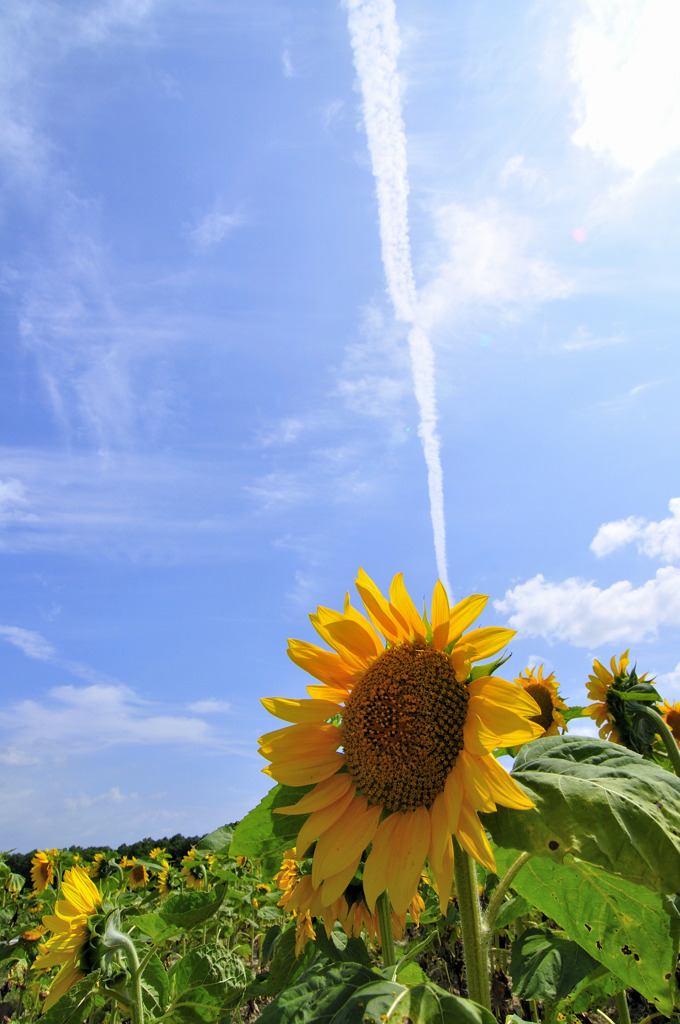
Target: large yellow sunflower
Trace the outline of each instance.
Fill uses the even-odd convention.
[[[57,900],[53,914],[44,916],[42,920],[44,926],[53,933],[46,943],[40,947],[40,952],[33,964],[34,969],[49,969],[59,964],[61,968],[50,986],[49,994],[44,1006],[46,1011],[88,972],[90,965],[83,963],[88,951],[90,935],[88,919],[98,912],[101,905],[101,898],[98,890],[85,871],[78,865],[64,873],[61,889],[63,899]]]
[[[541,710],[539,715],[531,719],[536,722],[544,729],[543,735],[557,735],[560,728],[565,731],[568,726],[560,710],[568,707],[560,697],[558,691],[559,685],[552,672],[547,676],[543,677],[543,664],[536,667],[528,667],[514,681],[523,687],[528,694],[536,701]]]
[[[371,846],[363,871],[363,889],[370,912],[386,888],[395,913],[404,914],[414,898],[425,859],[429,861],[444,912],[453,879],[453,834],[465,851],[493,871],[495,860],[477,812],[494,810],[497,804],[525,809],[534,805],[492,755],[495,747],[516,745],[537,737],[544,730],[529,719],[541,711],[533,699],[517,684],[486,675],[470,681],[471,663],[498,653],[515,633],[495,626],[464,633],[481,612],[488,599],[476,594],[451,607],[441,581],[434,588],[430,622],[418,613],[398,573],[386,599],[362,569],[356,585],[369,618],[352,607],[347,596],[343,613],[320,607],[310,620],[331,651],[297,640],[289,641],[289,657],[322,683],[308,686],[309,699],[266,698],[262,704],[275,716],[292,724],[264,735],[259,752],[272,763],[264,771],[281,784],[314,787],[294,806],[277,809],[282,813],[309,815],[297,836],[296,855],[300,860],[315,841],[311,881],[326,907],[334,903],[349,885],[365,850]]]
[[[37,851],[31,861],[31,878],[34,892],[41,892],[45,890],[48,884],[52,883],[54,876],[54,862],[59,853],[55,848],[51,850]]]

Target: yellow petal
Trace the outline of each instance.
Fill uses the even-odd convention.
[[[458,638],[479,616],[488,602],[488,596],[479,594],[477,595],[471,595],[455,605],[450,611],[450,617],[449,636],[452,640]]]
[[[443,855],[452,831],[449,826],[449,815],[444,792],[437,795],[430,810],[431,828],[431,834],[428,855],[431,864],[441,865]]]
[[[347,618],[328,624],[327,630],[337,650],[345,649],[366,665],[385,649],[378,644],[364,627],[359,623]]]
[[[341,688],[346,687],[347,682],[351,680],[353,674],[352,670],[340,657],[337,653],[323,650],[317,646],[307,642],[289,639],[287,653],[289,657],[296,665],[323,682]]]
[[[288,722],[299,724],[315,722],[324,722],[341,712],[341,707],[330,700],[316,700],[277,698],[261,698],[261,702],[267,711],[276,717]]]
[[[273,809],[277,813],[291,815],[309,813],[316,811],[333,803],[345,794],[353,785],[351,778],[347,773],[334,775],[320,783],[312,790],[300,799],[297,804]]]
[[[392,907],[397,914],[405,913],[416,892],[422,870],[428,851],[430,836],[430,818],[426,808],[422,806],[415,810],[401,814],[393,836],[394,855],[389,864],[387,886]]]
[[[529,809],[535,806],[533,802],[513,779],[493,755],[486,755],[479,759],[493,798],[499,805],[521,809]]]
[[[316,848],[313,860],[312,874],[314,885],[319,886],[327,878],[341,871],[358,858],[373,838],[378,824],[382,808],[378,806],[369,807],[366,797],[356,797],[344,813],[320,838]]]
[[[363,880],[363,886],[366,903],[372,913],[373,912],[377,898],[387,887],[386,881],[388,864],[394,853],[392,842],[394,831],[398,823],[399,818],[397,814],[392,814],[380,823],[374,837],[371,851],[368,856],[364,867]]]
[[[260,751],[263,755],[272,754],[279,755],[283,758],[295,755],[298,751],[303,755],[308,751],[335,750],[342,742],[342,732],[340,728],[330,723],[303,723],[282,728],[265,734],[259,739]]]
[[[437,866],[430,861],[430,864],[434,878],[436,888],[439,898],[439,903],[441,914],[446,915],[448,904],[452,889],[454,870],[454,855],[451,837],[450,835],[445,846],[440,866]]]
[[[448,598],[445,589],[439,579],[434,588],[431,613],[433,636],[433,646],[438,650],[442,650],[447,644],[449,637],[450,611]]]
[[[338,686],[318,684],[319,685],[312,684],[306,687],[307,692],[312,699],[317,700],[326,700],[341,704],[347,700],[353,682],[350,682],[347,689]]]
[[[516,631],[500,627],[487,627],[471,631],[465,634],[463,640],[465,644],[473,646],[476,652],[471,660],[476,661],[497,653],[508,645],[515,635]]]
[[[470,698],[477,698],[481,697],[488,701],[529,717],[537,716],[542,713],[540,707],[522,686],[495,676],[487,676],[476,679],[469,684],[468,691]]]
[[[496,810],[496,805],[492,798],[490,789],[482,770],[475,757],[462,749],[458,755],[457,761],[460,765],[463,777],[463,783],[466,800],[476,811],[490,812]]]
[[[321,888],[323,906],[334,903],[346,890],[353,878],[359,863],[360,855],[353,860],[342,870],[326,879]]]
[[[426,638],[426,629],[424,623],[407,591],[403,582],[403,573],[395,574],[395,576],[390,587],[390,599],[395,608],[402,614],[408,625],[410,632],[414,638]]]
[[[333,803],[311,813],[299,831],[296,843],[296,849],[295,860],[303,860],[310,844],[317,839],[333,824],[339,819],[354,799],[354,790],[350,789]]]
[[[325,758],[313,760],[272,765],[265,767],[262,771],[281,784],[296,787],[319,783],[337,772],[344,763],[344,756],[338,752]]]
[[[496,871],[495,859],[483,827],[476,814],[464,801],[461,810],[456,837],[462,848],[481,864],[492,872]]]
[[[491,703],[481,698],[471,698],[468,704],[466,720],[464,727],[464,748],[468,753],[478,756],[482,756],[501,746],[513,746],[525,743],[542,735],[543,731],[541,726],[507,709]]]
[[[463,792],[462,774],[457,762],[450,771],[445,783],[444,794],[448,818],[448,829],[450,835],[456,832],[462,802]]]
[[[366,609],[368,616],[372,623],[390,643],[395,643],[403,637],[404,630],[399,627],[390,611],[390,607],[383,597],[357,581],[356,584],[359,594]]]

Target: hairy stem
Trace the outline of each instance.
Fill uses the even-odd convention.
[[[456,838],[453,836],[454,856],[454,872],[458,905],[460,916],[468,994],[469,998],[487,1008],[491,1009],[487,954],[488,946],[483,934],[480,904],[478,896],[475,862],[461,847]]]
[[[394,939],[391,918],[391,907],[389,897],[386,890],[378,897],[377,904],[378,920],[383,962],[385,967],[393,966],[396,962]]]

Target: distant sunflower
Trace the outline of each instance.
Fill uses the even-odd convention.
[[[627,731],[626,714],[628,710],[624,701],[613,691],[618,688],[627,689],[631,681],[639,683],[646,679],[646,673],[638,677],[634,670],[629,674],[627,670],[629,662],[629,650],[625,650],[618,662],[614,655],[610,660],[610,671],[596,659],[587,686],[588,696],[596,702],[583,709],[583,715],[592,717],[599,728],[599,737],[621,744],[625,744]]]
[[[659,709],[661,714],[672,733],[679,746],[680,744],[680,701],[670,705],[665,699]]]
[[[37,851],[31,861],[31,878],[34,892],[43,892],[54,879],[54,872],[55,860],[58,855],[59,851],[55,849],[50,850]]]
[[[188,887],[198,890],[203,888],[206,884],[207,878],[206,870],[199,853],[193,847],[183,858],[181,872],[184,877],[185,883]]]
[[[547,676],[543,677],[543,664],[536,667],[528,667],[514,681],[520,684],[524,689],[536,702],[541,710],[539,716],[533,716],[531,720],[540,725],[544,731],[541,735],[557,735],[560,728],[564,731],[568,728],[560,709],[566,710],[567,706],[559,696],[558,689],[559,685],[552,672]]]
[[[166,848],[155,847],[150,851],[149,856],[152,859],[162,861],[164,856],[167,853]]]
[[[91,970],[93,966],[88,960],[91,953],[89,919],[98,913],[102,901],[99,892],[83,868],[76,866],[64,873],[61,889],[62,899],[57,900],[53,914],[43,916],[42,923],[53,934],[42,947],[33,965],[34,970],[47,969],[60,965],[60,970],[50,985],[49,994],[44,1006],[46,1011],[66,992]]]
[[[493,756],[495,747],[518,745],[542,734],[541,727],[529,719],[541,711],[536,703],[519,685],[487,675],[470,680],[472,663],[498,653],[515,633],[495,626],[464,633],[481,612],[489,598],[474,594],[451,608],[441,581],[434,588],[430,622],[418,613],[398,573],[393,580],[388,601],[361,569],[356,584],[369,618],[352,608],[347,595],[343,613],[320,607],[310,620],[331,651],[301,641],[289,640],[290,659],[322,682],[307,688],[311,699],[266,698],[261,702],[271,714],[293,724],[261,736],[260,753],[272,763],[263,771],[285,786],[314,786],[296,805],[277,809],[281,813],[309,815],[297,836],[296,855],[300,860],[315,840],[311,881],[326,907],[334,903],[350,884],[364,851],[371,845],[362,876],[366,903],[372,914],[379,894],[387,888],[394,912],[405,913],[416,893],[424,862],[428,858],[445,911],[453,877],[452,834],[469,854],[493,871],[495,859],[476,812],[495,810],[496,804],[525,809],[534,805]]]
[[[127,875],[127,881],[130,888],[135,889],[144,887],[148,881],[148,873],[146,868],[143,864],[135,862]]]

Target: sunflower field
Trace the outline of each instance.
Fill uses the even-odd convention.
[[[265,697],[263,707],[285,724],[260,738],[260,750],[275,787],[239,824],[206,834],[178,861],[159,846],[137,859],[102,850],[89,859],[55,848],[35,852],[28,879],[14,871],[6,854],[0,861],[0,1020],[65,1024],[251,1024],[480,1024],[536,1022],[648,1023],[679,1019],[678,958],[680,939],[680,707],[667,702],[624,653],[592,666],[589,707],[567,707],[554,676],[533,665],[509,679],[499,675],[513,631],[496,627],[472,628],[487,600],[476,594],[452,606],[438,582],[429,609],[418,612],[398,574],[385,597],[362,570],[356,582],[364,613],[346,599],[342,613],[320,607],[310,620],[326,646],[290,640],[290,659],[314,678],[303,699]],[[600,738],[569,734],[569,723],[585,716],[596,722]]]

